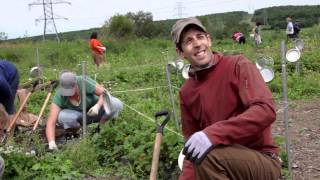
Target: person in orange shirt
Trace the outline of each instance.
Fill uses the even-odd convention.
[[[98,39],[97,41],[98,35],[98,33],[97,32],[93,32],[90,37],[90,46],[92,53],[94,62],[97,68],[99,68],[99,67],[102,62],[104,58],[104,54],[106,49]]]

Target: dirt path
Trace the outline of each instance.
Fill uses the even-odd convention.
[[[318,99],[295,101],[289,101],[289,129],[291,141],[291,145],[293,172],[293,180],[320,180],[320,98],[316,98]],[[273,127],[274,134],[276,134],[284,136],[285,132],[284,130],[283,113],[283,107],[279,102],[277,105],[277,119]]]

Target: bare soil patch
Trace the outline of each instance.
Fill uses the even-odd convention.
[[[291,141],[291,151],[292,163],[293,167],[292,170],[293,180],[320,180],[320,98],[309,100],[289,101],[289,133]],[[277,119],[273,127],[273,134],[278,135],[285,136],[284,114],[283,111],[284,107],[281,103],[277,103]],[[280,147],[284,149],[286,147]]]

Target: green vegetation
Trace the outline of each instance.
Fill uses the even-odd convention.
[[[37,65],[36,48],[39,52],[39,61],[44,73],[45,81],[57,79],[59,72],[67,68],[81,74],[81,66],[79,66],[83,60],[87,60],[87,74],[94,79],[94,74],[97,73],[97,81],[104,85],[115,96],[120,98],[125,104],[125,108],[118,119],[112,120],[102,126],[100,133],[92,133],[97,125],[90,125],[88,134],[85,138],[67,141],[65,145],[59,147],[59,152],[47,153],[41,135],[35,134],[31,136],[21,131],[17,133],[17,137],[15,142],[0,148],[0,152],[6,161],[6,168],[4,179],[80,179],[89,178],[112,179],[116,178],[127,179],[147,179],[150,171],[153,147],[156,132],[153,120],[156,112],[165,108],[171,108],[165,73],[165,65],[170,61],[177,59],[173,45],[168,36],[173,21],[154,23],[155,27],[166,28],[165,32],[156,30],[151,32],[167,38],[148,38],[148,34],[140,35],[147,38],[139,38],[140,27],[134,25],[131,32],[136,35],[126,36],[119,39],[109,35],[107,31],[101,30],[102,35],[100,39],[107,46],[106,64],[96,72],[92,60],[87,40],[93,30],[78,32],[73,35],[66,33],[60,44],[50,40],[43,42],[34,41],[30,39],[22,39],[14,41],[1,41],[0,46],[0,58],[12,61],[19,67],[22,82],[28,81],[29,68]],[[271,56],[274,60],[275,79],[268,84],[273,93],[276,100],[281,101],[282,95],[280,49],[280,42],[286,38],[283,30],[262,30],[262,45],[255,48],[252,40],[248,36],[246,45],[235,44],[229,36],[227,29],[234,30],[229,28],[236,17],[242,17],[240,28],[248,29],[250,17],[247,13],[234,12],[228,15],[228,21],[222,21],[224,15],[201,17],[209,30],[215,29],[213,35],[213,49],[227,54],[242,53],[254,62],[259,55]],[[300,75],[295,74],[295,65],[287,62],[288,86],[288,99],[306,99],[320,96],[320,51],[320,25],[315,25],[309,28],[303,28],[300,35],[305,44],[305,48],[302,54],[300,66],[301,71]],[[160,161],[158,173],[160,179],[176,179],[179,174],[177,162],[178,155],[183,146],[183,138],[172,131],[181,132],[175,129],[175,123],[172,116],[168,126],[171,130],[165,129],[161,149]],[[34,93],[28,103],[28,111],[38,115],[46,94],[45,90]],[[180,74],[172,75],[172,84],[179,88],[184,81]],[[277,137],[277,143],[283,148],[283,137]],[[174,88],[177,108],[178,106],[178,90]],[[287,48],[294,48],[292,41],[287,41]],[[155,88],[142,91],[127,91],[144,88]],[[131,14],[131,18],[147,14],[137,14]],[[286,156],[283,150],[281,155],[284,160]],[[35,149],[36,154],[32,153],[31,149]],[[144,117],[135,111],[143,113]]]

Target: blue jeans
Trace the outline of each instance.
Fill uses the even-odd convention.
[[[64,109],[59,112],[58,119],[58,124],[62,124],[64,128],[64,129],[73,128],[80,128],[82,124],[82,112],[80,111],[68,109]],[[108,115],[102,106],[99,111],[98,115],[94,116],[86,116],[87,118],[87,124],[95,123],[99,122],[102,118],[110,119],[118,117],[118,113],[123,109],[123,104],[118,98],[112,97],[111,98],[111,111]]]

